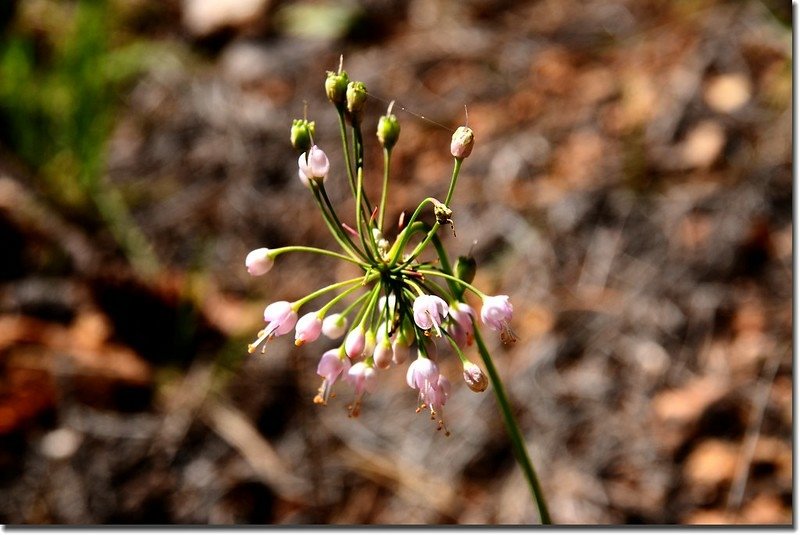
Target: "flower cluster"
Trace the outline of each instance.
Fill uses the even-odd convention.
[[[266,325],[248,351],[265,350],[265,342],[294,330],[296,346],[316,341],[321,335],[340,342],[336,348],[323,352],[316,371],[323,381],[314,402],[326,405],[337,382],[346,381],[356,394],[348,410],[357,417],[363,396],[376,390],[379,371],[412,359],[405,374],[409,387],[418,391],[418,411],[428,408],[439,429],[445,429],[443,411],[452,387],[439,366],[439,345],[449,346],[462,363],[463,379],[471,390],[482,393],[490,382],[483,370],[464,355],[464,350],[475,342],[478,315],[464,297],[468,291],[481,300],[480,321],[487,327],[500,333],[504,343],[515,339],[509,325],[513,310],[508,295],[487,296],[471,284],[475,274],[475,260],[463,255],[452,265],[437,234],[442,224],[454,225],[450,205],[463,160],[470,155],[474,142],[473,130],[463,125],[453,133],[450,150],[455,162],[444,202],[432,197],[425,198],[408,219],[402,215],[398,232],[392,241],[384,232],[392,150],[399,138],[400,126],[390,104],[387,113],[379,119],[376,136],[383,149],[384,169],[380,199],[374,206],[365,191],[362,121],[368,92],[362,82],[351,81],[340,65],[338,72],[328,72],[324,91],[337,110],[344,155],[345,173],[354,200],[355,214],[353,226],[343,223],[330,201],[324,185],[331,169],[327,154],[314,143],[315,123],[305,119],[293,121],[289,141],[300,154],[298,161],[298,178],[308,188],[341,252],[302,246],[254,249],[244,261],[249,274],[261,277],[273,268],[275,257],[288,252],[306,252],[332,257],[356,265],[363,273],[359,277],[331,284],[292,302],[278,301],[267,306],[263,314]],[[330,298],[322,307],[299,314],[305,305],[327,294]],[[419,219],[425,210],[432,208],[436,220],[432,225]],[[435,251],[435,259],[422,260],[429,248]]]

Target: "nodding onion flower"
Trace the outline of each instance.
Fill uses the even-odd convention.
[[[339,249],[335,251],[302,246],[258,248],[248,254],[245,263],[248,273],[256,277],[268,273],[279,255],[291,252],[312,253],[351,263],[362,271],[359,277],[330,284],[294,301],[278,301],[267,306],[264,315],[266,325],[248,351],[265,350],[267,342],[294,329],[296,346],[312,343],[322,335],[333,341],[344,337],[337,347],[323,352],[316,371],[323,380],[314,402],[325,405],[332,396],[333,385],[342,380],[352,386],[355,401],[349,406],[351,416],[358,416],[364,395],[376,391],[382,370],[404,364],[410,352],[416,357],[407,367],[407,384],[418,393],[417,411],[427,408],[440,429],[449,434],[443,420],[443,411],[452,387],[440,368],[437,345],[449,347],[462,363],[464,381],[472,391],[483,392],[489,383],[481,368],[461,352],[472,345],[476,335],[476,314],[465,298],[470,292],[483,302],[479,319],[489,328],[500,332],[504,341],[514,340],[510,324],[513,309],[507,295],[488,296],[471,285],[475,270],[474,258],[461,256],[453,269],[438,235],[441,225],[453,226],[453,213],[450,206],[462,163],[472,150],[475,136],[468,126],[460,126],[452,136],[450,151],[455,161],[444,201],[428,196],[407,219],[403,213],[396,236],[390,239],[391,226],[385,220],[392,150],[399,138],[400,124],[392,113],[393,102],[378,122],[377,139],[383,150],[384,166],[380,199],[375,205],[365,191],[364,142],[361,129],[368,93],[363,82],[351,81],[340,65],[339,71],[327,73],[325,92],[337,111],[344,155],[343,170],[332,170],[327,154],[314,141],[315,123],[304,119],[293,120],[289,138],[299,154],[297,175],[309,191]],[[354,199],[354,217],[345,223],[333,206],[324,187],[331,174],[330,180],[346,180]],[[310,308],[298,319],[301,308],[324,297],[327,303]],[[420,219],[425,210],[432,210],[436,221],[431,225]]]

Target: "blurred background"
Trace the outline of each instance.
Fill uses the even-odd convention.
[[[381,163],[372,128],[392,98],[401,123],[387,220],[393,220],[427,196],[444,197],[450,173],[449,137],[467,112],[477,145],[466,161],[452,205],[458,236],[441,233],[452,256],[472,251],[479,264],[476,285],[488,293],[511,295],[518,343],[504,347],[491,331],[487,335],[557,523],[579,524],[792,523],[792,292],[791,9],[780,0],[300,1],[260,0],[5,0],[0,8],[0,522],[14,524],[202,523],[311,524],[537,523],[537,516],[490,391],[477,395],[464,386],[454,358],[442,365],[455,385],[445,413],[451,436],[445,437],[416,406],[402,366],[381,373],[379,392],[366,397],[360,418],[347,418],[348,387],[325,408],[313,404],[318,356],[334,343],[322,340],[297,349],[288,336],[270,343],[266,356],[246,354],[268,302],[300,297],[343,274],[335,260],[284,255],[267,277],[249,278],[242,263],[250,249],[296,244],[336,247],[297,174],[288,126],[306,110],[333,164],[328,189],[347,221],[352,219],[334,111],[323,95],[324,71],[337,69],[340,53],[350,77],[365,82],[371,94],[366,115],[368,190],[377,195]]]

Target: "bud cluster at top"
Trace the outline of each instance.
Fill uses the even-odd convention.
[[[476,341],[478,323],[501,333],[502,341],[514,341],[510,324],[513,308],[507,295],[486,295],[472,285],[476,270],[475,258],[461,255],[452,266],[438,235],[441,225],[454,226],[451,202],[462,163],[471,153],[475,138],[471,129],[462,125],[453,133],[450,150],[455,162],[444,201],[431,197],[424,198],[408,218],[403,212],[396,235],[389,236],[385,216],[390,180],[392,150],[400,139],[400,123],[390,107],[377,123],[376,136],[385,156],[382,181],[368,180],[364,175],[364,142],[361,129],[369,94],[363,82],[350,80],[340,64],[339,71],[327,73],[323,89],[338,115],[345,167],[332,173],[328,156],[314,141],[315,123],[304,119],[292,122],[289,140],[298,153],[298,178],[307,187],[338,247],[337,251],[297,245],[277,248],[259,247],[246,256],[245,265],[249,274],[260,277],[271,270],[278,255],[290,252],[311,253],[351,263],[360,269],[359,277],[330,284],[296,300],[272,302],[264,311],[265,325],[249,348],[249,352],[265,351],[267,341],[294,331],[298,347],[324,337],[338,342],[335,347],[322,352],[316,372],[323,380],[314,402],[326,405],[337,382],[346,381],[354,391],[354,401],[349,405],[350,415],[358,415],[364,394],[375,392],[380,380],[380,370],[407,364],[406,382],[418,395],[418,410],[427,408],[440,429],[445,429],[443,413],[452,385],[441,369],[442,355],[453,354],[461,361],[463,382],[474,392],[483,392],[490,384],[484,371],[463,353]],[[346,222],[334,208],[324,187],[329,175],[347,182],[353,197],[354,213]],[[478,313],[467,301],[468,292],[481,301]],[[430,224],[420,219],[427,210],[434,214],[436,223]],[[381,188],[378,203],[373,203],[367,191]]]

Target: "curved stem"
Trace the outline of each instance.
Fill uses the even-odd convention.
[[[452,275],[447,274],[439,271],[427,269],[417,269],[416,272],[425,275],[436,276],[441,277],[454,282],[463,286],[471,291],[483,300],[487,296],[485,294],[470,284]]]
[[[339,294],[330,300],[327,304],[320,308],[319,313],[319,318],[324,318],[328,311],[340,301],[350,294],[359,289],[363,287],[363,283],[356,283],[350,288]]]
[[[454,161],[454,167],[448,191],[445,199],[444,204],[449,207],[452,196],[454,192],[463,159],[456,158]]]
[[[365,269],[369,266],[363,262],[357,261],[351,257],[339,254],[329,250],[305,246],[286,246],[270,250],[270,252],[275,256],[289,252],[303,252],[314,253],[333,257],[358,265]]]
[[[539,512],[540,519],[542,524],[552,524],[545,498],[533,465],[529,458],[522,433],[512,411],[504,386],[494,365],[491,357],[481,337],[478,327],[473,319],[474,336],[481,356],[492,384],[509,437],[511,441],[514,453],[528,483]]]
[[[292,308],[296,311],[297,310],[306,303],[328,292],[339,288],[343,286],[359,283],[362,279],[361,277],[339,282],[326,286],[315,291],[302,298],[297,300],[292,304]]]

